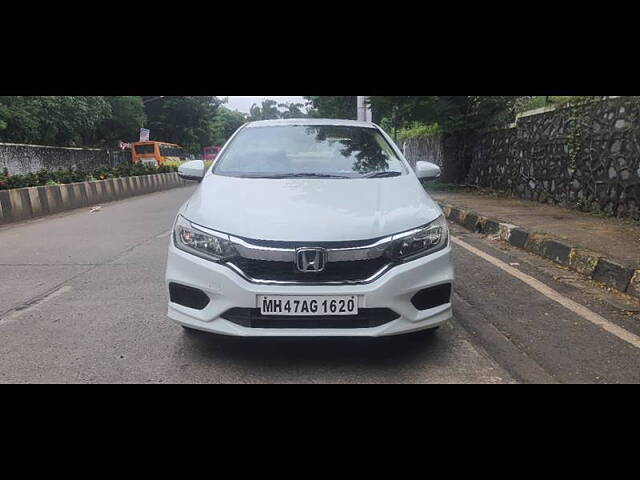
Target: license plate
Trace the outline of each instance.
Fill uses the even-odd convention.
[[[299,316],[354,315],[358,314],[358,302],[356,296],[279,296],[257,296],[258,307],[262,315]]]

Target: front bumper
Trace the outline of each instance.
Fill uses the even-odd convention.
[[[168,317],[178,323],[191,328],[219,334],[238,336],[353,336],[376,337],[407,333],[436,327],[452,317],[451,302],[426,310],[417,310],[410,301],[413,295],[420,290],[446,283],[453,283],[454,275],[451,259],[451,245],[440,251],[395,267],[371,283],[359,285],[262,285],[249,282],[228,267],[194,256],[176,248],[172,241],[169,250],[166,277],[167,294],[169,283],[173,282],[202,290],[209,296],[210,302],[203,310],[196,310],[169,301]],[[224,319],[224,313],[233,308],[257,308],[257,295],[357,295],[359,308],[389,308],[399,315],[397,319],[376,327],[366,328],[258,328],[244,327]]]

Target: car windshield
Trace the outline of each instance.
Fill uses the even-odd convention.
[[[219,159],[214,169],[214,174],[228,176],[271,178],[304,177],[351,178],[396,176],[404,174],[403,164],[390,145],[379,131],[374,128],[346,126],[291,126],[247,127],[239,132]]]

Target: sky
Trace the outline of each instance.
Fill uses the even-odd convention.
[[[292,102],[305,104],[306,102],[302,96],[228,96],[228,102],[224,105],[231,110],[237,110],[244,113],[249,113],[252,104],[261,104],[262,101],[268,99],[272,99],[279,103]]]

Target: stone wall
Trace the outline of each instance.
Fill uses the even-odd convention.
[[[520,117],[512,128],[479,134],[472,149],[472,158],[467,178],[467,183],[509,192],[520,198],[640,220],[640,103],[637,97],[617,97],[580,106],[559,108],[555,110]]]
[[[97,167],[111,165],[113,160],[111,152],[104,149],[70,148],[4,143],[0,143],[0,173],[6,167],[10,175],[22,174],[37,171],[43,168],[57,170],[55,169],[75,167],[87,170],[91,170]]]
[[[399,142],[405,156],[414,169],[417,162],[418,161],[427,161],[442,166],[442,140],[440,134],[436,135],[433,135],[408,139],[403,142]]]

